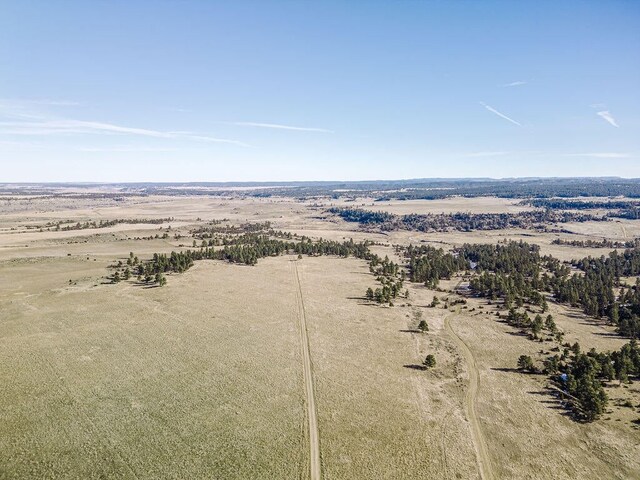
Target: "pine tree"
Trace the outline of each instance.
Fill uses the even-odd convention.
[[[432,368],[436,366],[436,360],[434,355],[430,354],[429,355],[428,354],[423,362],[424,367],[428,369]]]
[[[535,371],[535,369],[533,361],[531,357],[527,355],[521,355],[518,359],[517,365],[520,370],[525,371],[531,372]]]

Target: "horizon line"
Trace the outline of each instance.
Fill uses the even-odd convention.
[[[450,181],[511,181],[526,180],[531,181],[540,179],[549,180],[566,180],[570,179],[581,180],[625,180],[640,181],[640,177],[608,176],[556,176],[530,176],[490,177],[425,177],[405,178],[383,179],[385,178],[349,180],[344,179],[332,180],[233,180],[206,181],[198,180],[174,181],[135,180],[119,181],[66,181],[62,180],[40,181],[10,181],[0,182],[0,186],[9,185],[92,185],[96,186],[105,185],[132,185],[145,184],[168,185],[227,185],[234,184],[251,185],[298,184],[321,183],[328,184],[359,183],[403,182]]]

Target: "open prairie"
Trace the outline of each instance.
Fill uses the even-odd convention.
[[[437,200],[399,200],[377,201],[372,198],[356,198],[352,200],[333,200],[329,203],[339,206],[358,206],[373,211],[383,211],[399,215],[412,214],[431,214],[464,212],[475,213],[514,213],[531,210],[532,207],[520,205],[518,200],[493,197],[476,197],[471,199],[462,197],[445,198]]]
[[[167,273],[167,285],[153,288],[134,278],[112,284],[110,266],[134,256],[147,261],[155,254],[192,249],[195,229],[220,221],[219,225],[270,223],[272,229],[314,239],[372,241],[371,251],[403,264],[394,246],[431,245],[448,250],[466,243],[493,243],[516,239],[540,245],[541,252],[563,260],[608,254],[608,249],[552,244],[555,239],[624,241],[640,236],[639,221],[564,223],[560,232],[515,229],[460,232],[370,231],[326,213],[329,204],[348,206],[343,200],[236,196],[130,196],[123,199],[18,198],[0,200],[0,478],[307,478],[316,479],[479,478],[640,478],[637,383],[612,386],[607,412],[594,423],[575,422],[549,392],[545,376],[519,373],[515,366],[522,353],[541,361],[552,345],[529,340],[496,316],[496,303],[469,296],[464,304],[455,304],[458,288],[468,283],[462,274],[441,282],[438,290],[407,281],[408,296],[383,307],[365,299],[365,290],[377,284],[364,259],[284,254],[260,259],[254,267],[200,259],[185,273]],[[374,203],[356,201],[354,206],[394,213],[517,212],[528,210],[512,201],[485,197]],[[586,317],[579,309],[550,302],[550,310],[568,342],[602,351],[618,349],[629,341],[615,334],[613,327]],[[438,365],[428,370],[421,365],[427,354],[434,354]],[[427,321],[429,332],[417,330],[420,319]],[[440,297],[440,306],[428,308],[434,296]]]

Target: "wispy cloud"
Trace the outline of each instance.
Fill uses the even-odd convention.
[[[514,82],[503,84],[502,87],[513,87],[525,85],[528,83],[525,81],[514,81]]]
[[[565,154],[562,156],[571,157],[581,157],[602,158],[614,159],[619,158],[629,158],[632,156],[628,153],[610,152],[594,152],[592,153],[575,153]]]
[[[66,107],[72,107],[83,106],[83,104],[79,102],[63,100],[54,100],[45,99],[41,100],[31,100],[27,102],[37,105],[55,106]]]
[[[138,136],[179,140],[189,140],[213,143],[223,143],[246,147],[250,145],[239,141],[199,134],[179,132],[163,131],[123,126],[109,123],[89,121],[73,120],[50,119],[42,121],[10,121],[0,122],[0,134],[11,135],[43,136],[48,135],[78,135],[97,134]]]
[[[464,155],[464,157],[473,158],[477,158],[490,157],[506,155],[510,153],[512,153],[508,151],[483,151],[479,152],[475,152],[469,153]]]
[[[617,128],[619,128],[619,126],[616,121],[607,109],[602,111],[598,111],[597,114],[599,116],[613,126]]]
[[[500,112],[492,107],[488,105],[483,102],[479,102],[484,108],[498,116],[518,126],[522,127],[522,125],[518,122]]]
[[[23,108],[29,106],[48,106],[71,107],[82,106],[83,104],[75,101],[52,99],[20,99],[0,98],[0,106],[10,106],[18,108]]]
[[[41,137],[57,135],[115,135],[149,137],[161,139],[194,141],[199,142],[228,144],[245,147],[251,146],[238,140],[216,137],[206,134],[196,132],[176,131],[163,131],[152,129],[132,127],[103,122],[69,119],[43,112],[36,106],[77,106],[82,104],[75,102],[55,100],[0,99],[0,115],[5,120],[0,122],[0,135],[25,136]]]
[[[331,130],[320,128],[307,127],[291,126],[287,125],[266,123],[248,122],[224,122],[232,125],[248,127],[252,127],[265,128],[286,130],[299,131],[315,132],[330,133],[335,133]]]
[[[41,144],[33,142],[25,141],[0,140],[0,148],[5,146],[7,150],[14,150],[19,151],[28,149],[29,150],[36,150],[44,148]]]
[[[181,149],[175,148],[154,147],[140,146],[128,146],[124,146],[104,147],[79,147],[74,150],[81,152],[161,152],[178,151]]]
[[[178,107],[163,107],[160,109],[174,112],[187,113],[192,111],[189,109]]]

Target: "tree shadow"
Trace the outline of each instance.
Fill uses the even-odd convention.
[[[420,330],[416,329],[400,329],[399,332],[406,333],[417,333],[415,334],[423,333]]]
[[[539,396],[546,397],[538,401],[550,409],[561,411],[561,415],[565,416],[579,423],[583,423],[571,408],[571,402],[558,390],[548,387],[546,387],[541,390],[535,391],[529,391],[526,393]]]
[[[593,327],[594,326],[599,326],[604,327],[609,325],[608,323],[603,321],[594,320],[592,321],[587,321],[579,322],[580,325],[589,326]]]
[[[425,371],[427,370],[425,366],[416,364],[406,364],[402,367],[414,370]]]
[[[512,373],[522,373],[519,369],[515,368],[503,367],[491,367],[490,370],[503,372]]]
[[[529,394],[547,397],[548,396],[551,394],[551,391],[548,391],[551,389],[542,389],[544,390],[530,391],[526,392]]]
[[[529,335],[529,333],[521,331],[509,331],[508,334],[513,336],[528,337]]]

